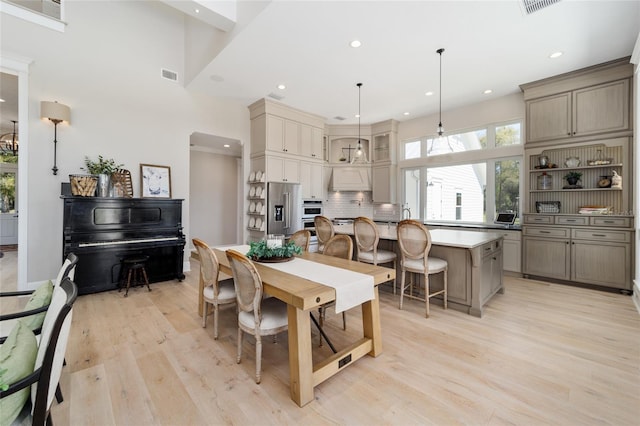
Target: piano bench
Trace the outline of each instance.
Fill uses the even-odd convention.
[[[145,266],[149,256],[136,256],[132,257],[127,257],[122,260],[121,279],[118,292],[125,286],[125,278],[126,280],[126,291],[124,297],[127,297],[130,287],[140,285],[146,285],[147,289],[151,291],[149,284]]]

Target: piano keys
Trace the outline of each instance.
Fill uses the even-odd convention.
[[[175,279],[184,280],[183,262],[185,238],[182,232],[182,199],[79,197],[63,196],[64,207],[63,232],[63,257],[73,251],[79,258],[75,278],[79,294],[86,294],[116,289],[121,278],[122,260],[127,257],[145,255],[150,257],[145,266],[150,283]]]

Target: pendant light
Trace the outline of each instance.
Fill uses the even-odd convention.
[[[358,141],[355,153],[357,157],[361,157],[363,153],[363,150],[361,140],[361,91],[362,83],[357,83],[358,91]]]
[[[442,151],[445,147],[449,152],[453,152],[453,150],[447,136],[444,136],[444,130],[442,122],[442,53],[446,50],[443,48],[441,48],[436,51],[439,55],[440,68],[439,85],[440,85],[439,92],[439,121],[438,125],[437,130],[438,137],[433,141],[427,153],[428,154],[435,150],[437,154],[439,150]]]
[[[11,155],[15,156],[18,155],[19,142],[17,137],[16,128],[17,120],[10,120],[13,124],[13,132],[4,134],[0,138],[0,151],[2,154]]]
[[[442,138],[444,131],[442,123],[442,54],[445,49],[443,48],[436,50],[440,57],[440,73],[439,80],[440,78],[439,85],[440,85],[439,90],[439,122],[437,130],[438,136]]]

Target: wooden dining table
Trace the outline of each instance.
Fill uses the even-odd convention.
[[[336,299],[336,290],[326,285],[269,267],[268,264],[255,263],[262,280],[265,292],[285,302],[288,308],[288,336],[291,398],[301,407],[313,400],[315,387],[365,355],[376,357],[382,353],[382,340],[381,333],[378,285],[385,282],[395,279],[395,270],[389,268],[313,253],[305,252],[298,256],[307,260],[372,276],[374,283],[374,298],[362,304],[363,337],[343,349],[314,365],[312,358],[312,348],[310,312],[321,305]],[[232,274],[224,248],[213,248],[219,261],[221,271]]]

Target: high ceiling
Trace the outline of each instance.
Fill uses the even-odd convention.
[[[361,97],[362,124],[371,123],[392,118],[401,121],[438,112],[439,88],[439,48],[445,48],[442,58],[442,97],[443,121],[447,110],[518,92],[521,84],[631,55],[640,30],[640,1],[578,1],[564,0],[527,16],[518,0],[500,1],[273,1],[230,41],[227,45],[187,87],[191,90],[234,99],[247,105],[272,93],[283,96],[282,103],[325,117],[332,124],[357,123],[358,99],[357,82],[363,82]],[[354,38],[363,42],[360,48],[354,49],[348,45]],[[557,59],[550,59],[549,55],[557,50],[565,53]],[[287,86],[285,90],[278,90],[279,83]],[[482,94],[487,89],[492,89],[491,95]],[[346,117],[344,121],[335,120],[336,116]],[[434,96],[425,96],[426,91],[432,91]]]

